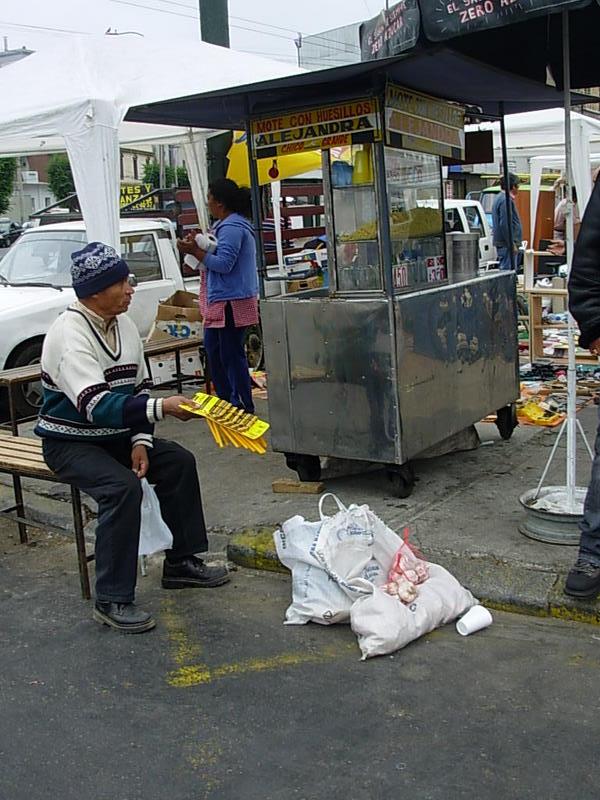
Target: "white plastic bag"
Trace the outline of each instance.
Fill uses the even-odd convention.
[[[304,624],[311,621],[321,624],[349,622],[352,602],[362,593],[372,591],[372,583],[384,583],[388,567],[383,568],[373,557],[373,536],[365,515],[366,506],[346,508],[335,495],[327,493],[319,502],[319,522],[310,522],[297,515],[286,521],[280,530],[275,531],[274,540],[279,560],[292,571],[292,602],[287,610],[285,624]],[[332,497],[338,506],[338,512],[332,517],[324,516],[323,504],[326,497]],[[393,532],[387,529],[392,539],[388,544],[390,562],[401,541]]]
[[[141,520],[138,556],[147,555],[172,548],[173,538],[170,530],[162,518],[159,501],[153,488],[146,479],[142,477],[141,481],[142,487]]]
[[[275,547],[280,561],[292,571],[292,602],[286,612],[285,624],[305,624],[310,621],[325,625],[349,621],[352,601],[342,589],[327,573],[314,556],[314,546],[319,534],[322,522],[308,522],[303,517],[296,515],[285,522],[280,530],[275,531],[274,536]]]
[[[447,570],[436,564],[428,563],[429,577],[424,583],[418,585],[418,597],[410,605],[406,605],[377,587],[373,587],[371,594],[358,597],[351,610],[351,628],[357,636],[363,659],[393,652],[440,626],[452,621],[476,604],[477,600]]]

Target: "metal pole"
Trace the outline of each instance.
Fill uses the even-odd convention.
[[[574,242],[573,207],[572,202],[572,165],[571,161],[572,151],[570,107],[571,98],[569,16],[568,11],[562,11],[564,99],[565,119],[565,176],[567,187],[566,220],[567,258],[567,271],[571,270]],[[567,462],[566,469],[567,511],[574,511],[576,478],[576,438],[577,432],[576,409],[575,321],[568,311],[568,357],[567,380]]]
[[[505,197],[507,218],[508,234],[508,241],[510,256],[511,269],[515,270],[516,265],[515,263],[513,238],[512,215],[512,206],[510,194],[509,174],[505,124],[504,115],[504,103],[500,102],[500,123],[501,145],[503,165],[503,174],[505,190]]]

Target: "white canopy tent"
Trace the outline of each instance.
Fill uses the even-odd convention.
[[[535,224],[542,168],[537,158],[542,156],[549,159],[561,159],[564,168],[565,136],[565,113],[563,108],[557,108],[505,116],[508,157],[519,155],[529,157],[532,186],[530,198],[531,217],[531,229],[528,240],[532,243]],[[590,117],[571,111],[572,160],[573,177],[581,210],[587,204],[591,191],[590,156],[591,150],[600,150],[600,122]],[[500,135],[500,126],[498,122],[486,123],[471,126],[467,126],[467,130],[492,130],[494,138],[494,149],[499,151],[501,146]],[[539,170],[539,179],[534,192],[534,168]],[[547,164],[559,166],[558,160],[552,163],[548,160]]]
[[[180,43],[170,46],[133,35],[72,36],[67,50],[63,43],[51,46],[0,70],[0,95],[9,99],[0,110],[0,153],[39,152],[41,142],[61,138],[69,155],[73,176],[89,239],[104,241],[119,249],[119,130],[133,130],[138,123],[122,123],[130,106],[281,77],[300,71],[283,63],[203,43]],[[188,130],[184,136],[184,148],[194,190],[203,179],[202,160],[198,156],[198,146],[204,146],[205,133]],[[176,128],[175,138],[185,130]],[[17,150],[19,140],[26,150]],[[29,147],[37,141],[38,149]]]

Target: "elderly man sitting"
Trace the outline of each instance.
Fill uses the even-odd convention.
[[[96,598],[93,616],[96,621],[128,633],[140,633],[156,626],[152,615],[134,606],[142,492],[140,479],[146,477],[155,487],[164,520],[173,534],[173,549],[166,553],[161,586],[168,589],[187,587],[215,587],[228,581],[226,568],[208,566],[194,554],[208,550],[208,543],[194,455],[178,444],[153,437],[154,424],[169,415],[185,421],[195,416],[180,406],[191,401],[181,396],[151,399],[142,342],[133,321],[126,315],[133,293],[127,264],[113,248],[95,241],[72,255],[73,287],[78,299],[54,322],[45,338],[41,361],[44,398],[35,432],[42,438],[45,461],[60,478],[92,496],[98,503],[95,555],[96,571]]]

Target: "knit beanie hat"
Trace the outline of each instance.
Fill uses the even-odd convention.
[[[82,250],[71,253],[72,262],[71,266],[72,284],[78,298],[84,298],[101,291],[116,283],[121,281],[129,276],[130,272],[128,265],[113,248],[100,242],[90,242]]]

